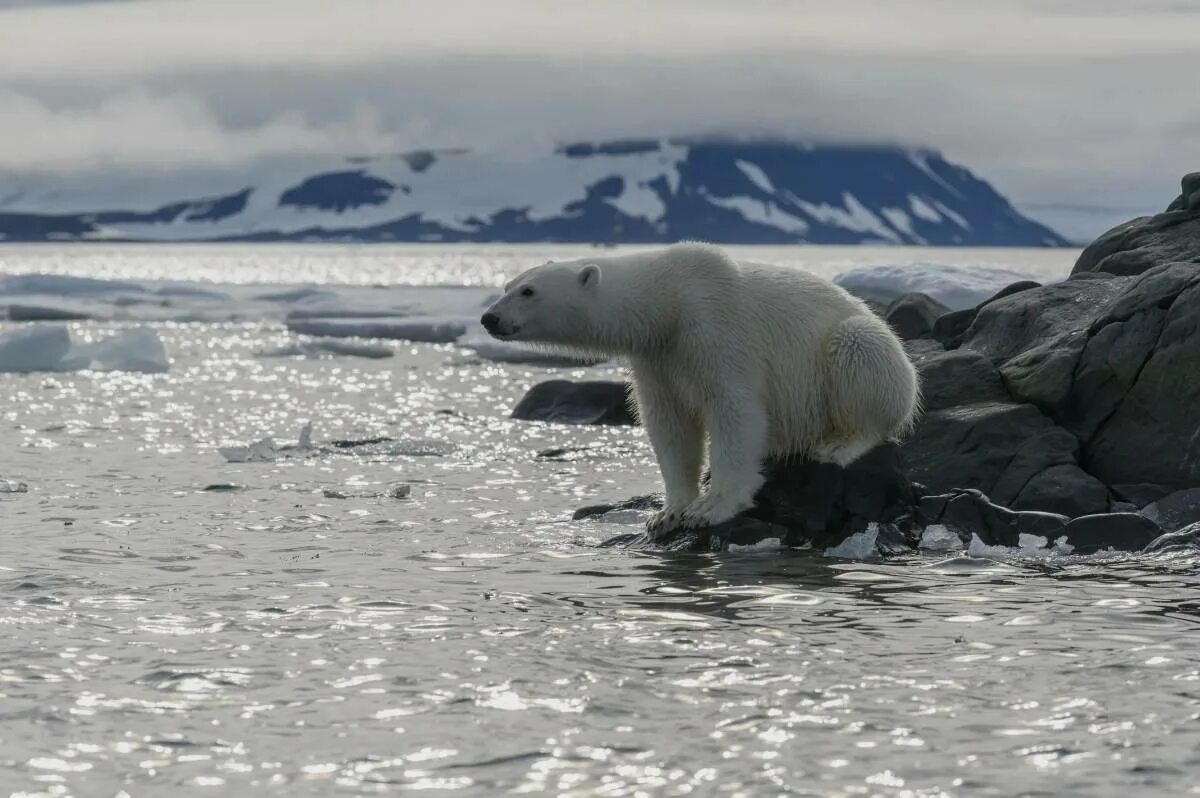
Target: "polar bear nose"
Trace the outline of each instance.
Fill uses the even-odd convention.
[[[498,315],[492,312],[485,312],[481,318],[481,323],[485,329],[492,331],[499,323],[500,319]]]

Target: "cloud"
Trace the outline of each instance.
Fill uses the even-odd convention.
[[[754,133],[842,141],[896,142],[941,148],[1021,200],[1161,206],[1183,173],[1200,167],[1200,98],[1192,87],[1199,50],[1200,7],[1160,0],[1131,5],[1110,0],[999,0],[990,3],[739,0],[579,3],[374,0],[144,1],[0,7],[0,172],[213,165],[223,167],[267,158],[386,151],[420,146],[543,147],[566,140],[632,135]]]

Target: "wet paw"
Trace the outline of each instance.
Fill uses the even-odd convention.
[[[695,528],[697,527],[714,526],[729,520],[742,511],[751,506],[752,501],[744,501],[721,494],[710,493],[703,496],[685,508],[682,514],[682,522],[684,526]]]
[[[665,507],[652,515],[647,522],[646,528],[648,537],[652,540],[659,540],[678,527],[682,520],[682,514],[679,508]]]

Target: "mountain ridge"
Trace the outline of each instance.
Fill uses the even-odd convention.
[[[1001,246],[1063,246],[1069,243],[1055,231],[1021,214],[987,182],[931,149],[860,145],[820,145],[779,139],[635,138],[563,143],[552,151],[519,158],[461,149],[428,149],[378,156],[353,156],[259,174],[232,175],[227,190],[189,198],[183,185],[169,201],[138,209],[148,196],[73,197],[71,186],[7,192],[10,199],[0,206],[0,241],[265,241],[661,243],[684,239],[743,244],[891,244]]]

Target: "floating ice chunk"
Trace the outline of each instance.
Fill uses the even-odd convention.
[[[728,547],[729,553],[768,553],[781,551],[784,547],[780,538],[766,538],[755,543],[742,545],[730,543]],[[842,545],[846,545],[844,540]],[[830,555],[833,556],[842,556],[840,555]]]
[[[317,336],[378,338],[428,343],[447,343],[455,341],[467,331],[467,324],[461,319],[427,316],[405,316],[401,317],[289,317],[286,324],[292,332]]]
[[[0,334],[0,372],[70,371],[68,357],[71,349],[70,335],[66,327],[59,325],[31,325]]]
[[[1006,267],[982,265],[968,266],[917,262],[915,263],[872,266],[853,269],[836,277],[834,282],[859,297],[885,305],[897,296],[913,292],[924,293],[954,310],[973,307],[1012,283],[1033,279],[1044,281],[1046,277]]]
[[[923,531],[919,545],[921,549],[932,551],[958,551],[964,548],[963,543],[958,534],[944,525],[934,524],[926,527]]]
[[[228,462],[242,463],[247,462],[264,462],[287,458],[308,457],[316,452],[316,448],[311,444],[312,424],[310,421],[300,430],[298,443],[291,445],[277,445],[271,436],[245,446],[222,447],[217,450]]]
[[[29,489],[27,483],[13,480],[4,479],[0,479],[0,494],[6,494],[27,493]]]
[[[0,277],[0,294],[8,295],[21,294],[38,294],[64,297],[71,296],[91,296],[99,294],[128,293],[140,293],[144,291],[143,287],[131,282],[51,274],[20,274]]]
[[[169,370],[169,363],[163,343],[155,331],[146,327],[137,327],[120,331],[115,335],[92,344],[79,345],[74,348],[73,354],[89,359],[91,368],[97,370],[151,373],[162,373]]]
[[[394,353],[392,348],[382,345],[350,342],[338,339],[302,341],[276,348],[257,352],[256,356],[269,358],[284,357],[301,357],[316,358],[326,356],[345,356],[377,359],[393,357]]]
[[[876,542],[878,538],[879,530],[878,524],[870,522],[866,530],[852,535],[848,537],[836,546],[826,549],[825,556],[863,560],[877,556]]]
[[[60,372],[87,369],[157,373],[168,370],[169,364],[162,342],[154,331],[148,328],[134,328],[122,331],[106,339],[91,344],[73,344],[68,329],[60,325],[38,324],[25,327],[0,335],[0,372]]]

